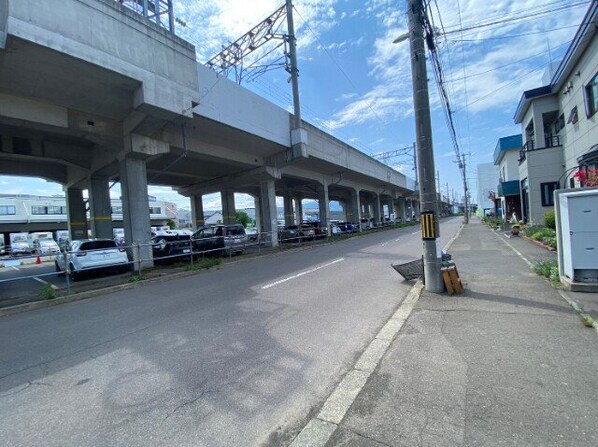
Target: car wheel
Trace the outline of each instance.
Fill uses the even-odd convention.
[[[70,264],[70,269],[69,278],[73,281],[77,281],[80,277],[80,273],[76,271],[73,265],[74,264]]]
[[[62,270],[56,261],[55,262],[55,270],[58,274],[58,276],[64,276],[65,274],[64,270],[63,272]]]

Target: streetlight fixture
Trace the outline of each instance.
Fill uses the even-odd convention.
[[[410,44],[414,108],[416,127],[417,163],[417,171],[419,179],[420,223],[422,232],[423,250],[424,278],[426,291],[440,293],[444,291],[444,285],[441,275],[442,258],[439,242],[439,233],[438,210],[433,149],[425,49],[423,28],[424,8],[422,0],[407,0],[409,31],[395,39],[392,43],[399,43],[409,39]]]

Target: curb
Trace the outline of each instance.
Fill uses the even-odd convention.
[[[349,409],[366,384],[370,376],[377,367],[397,335],[409,317],[423,290],[423,284],[421,279],[411,288],[406,297],[363,352],[351,370],[347,372],[340,382],[326,400],[317,415],[309,420],[308,422],[291,443],[289,447],[323,447],[334,433]]]

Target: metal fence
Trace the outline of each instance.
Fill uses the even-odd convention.
[[[54,256],[43,256],[44,264],[54,261],[56,271],[39,273],[24,272],[21,276],[6,277],[7,268],[0,276],[0,307],[3,300],[3,290],[7,284],[25,280],[35,280],[43,287],[50,287],[70,295],[73,291],[73,282],[90,272],[98,270],[127,272],[140,276],[154,265],[167,264],[175,264],[189,270],[201,267],[202,259],[210,257],[231,258],[239,254],[259,254],[266,251],[279,251],[316,243],[325,240],[336,240],[353,236],[355,232],[349,232],[326,234],[306,234],[299,232],[292,234],[283,230],[276,233],[262,232],[239,239],[218,236],[196,239],[182,237],[178,239],[169,235],[164,237],[165,242],[160,242],[160,236],[156,236],[152,241],[99,249],[75,251],[66,249]],[[105,252],[117,250],[128,256],[107,265],[86,265],[83,259],[95,252]],[[3,259],[5,267],[18,266],[35,263],[41,260],[39,255],[7,257]],[[59,287],[47,281],[58,276],[65,276],[65,282]],[[273,246],[272,241],[274,234],[278,242],[277,246]]]

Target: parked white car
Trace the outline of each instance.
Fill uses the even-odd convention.
[[[76,240],[70,243],[70,249],[67,253],[66,260],[63,254],[58,254],[55,259],[56,271],[63,273],[67,271],[67,266],[70,273],[70,278],[75,281],[80,278],[81,274],[87,271],[112,268],[120,272],[128,271],[128,258],[125,249],[118,247],[115,241],[110,239],[86,239],[84,240]]]
[[[41,256],[46,255],[54,255],[60,253],[60,248],[58,244],[54,240],[48,239],[37,239],[33,241],[33,246],[36,253]]]

